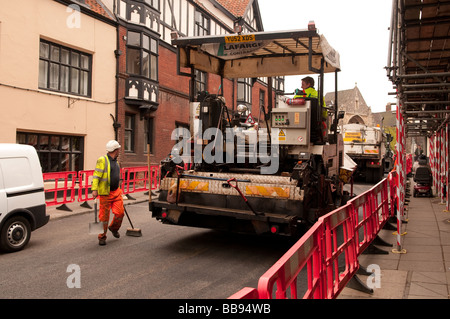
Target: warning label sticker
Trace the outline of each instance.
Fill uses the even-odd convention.
[[[249,114],[245,122],[245,124],[255,124],[255,120],[253,118],[251,114]]]

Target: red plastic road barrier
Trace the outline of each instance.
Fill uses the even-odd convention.
[[[124,194],[128,194],[137,192],[148,191],[150,186],[148,185],[149,179],[149,172],[147,166],[143,166],[141,167],[134,167],[122,168],[121,172],[122,176],[122,189]],[[160,182],[160,165],[154,165],[150,167],[150,185],[151,189],[158,189]]]
[[[47,206],[60,205],[73,202],[75,201],[76,185],[78,179],[78,201],[83,202],[93,200],[93,196],[89,193],[92,185],[92,177],[95,170],[84,170],[86,171],[55,172],[43,174],[43,179],[45,183],[54,182],[54,187],[50,188],[46,187],[45,193],[53,193],[52,199],[45,202]],[[148,185],[148,166],[143,167],[138,167],[122,168],[121,173],[123,181],[122,187],[124,194],[139,192],[149,190]],[[154,165],[150,167],[150,177],[151,189],[157,189],[160,184],[160,165]]]
[[[373,215],[371,199],[371,192],[370,190],[356,197],[350,201],[353,207],[353,216],[355,228],[355,235],[357,242],[357,255],[359,256],[370,244],[375,237],[376,233],[374,232],[375,228],[375,222],[373,218]]]
[[[259,299],[259,295],[258,290],[257,290],[254,288],[245,287],[236,293],[226,299]]]
[[[290,289],[290,296],[293,300],[297,298],[297,278],[301,270],[306,266],[307,268],[307,281],[308,285],[307,290],[303,296],[303,299],[320,299],[324,297],[324,287],[322,267],[322,245],[323,223],[318,222],[292,247],[264,274],[260,278],[258,284],[259,299],[272,299],[272,292],[276,283],[276,299],[286,299],[288,289]]]
[[[292,247],[265,273],[260,277],[257,289],[246,287],[228,298],[233,299],[273,299],[273,291],[276,286],[275,299],[286,299],[290,291],[289,297],[295,299],[298,295],[298,275],[306,276],[308,287],[300,287],[303,293],[302,298],[325,299],[335,299],[355,274],[359,268],[358,256],[370,245],[389,218],[389,200],[388,183],[385,179],[366,192],[356,197],[343,206],[320,218],[308,232]]]
[[[388,182],[386,178],[373,187],[371,190],[372,198],[372,209],[374,216],[376,230],[375,228],[375,235],[381,230],[390,217],[391,215],[389,211],[389,201]]]
[[[64,204],[69,203],[74,201],[75,197],[75,187],[77,176],[77,172],[63,172],[47,173],[43,173],[43,178],[44,182],[54,181],[54,188],[49,188],[45,189],[45,193],[53,193],[53,199],[45,202],[47,206],[50,206]]]
[[[160,185],[160,166],[158,165],[154,165],[150,166],[150,175],[151,189],[158,189]]]
[[[122,168],[121,175],[122,173],[122,186],[123,194],[127,194],[144,191],[148,191],[149,189],[147,184],[148,182],[148,166],[142,167],[134,167]]]
[[[93,194],[89,194],[89,191],[92,185],[92,179],[91,177],[93,176],[94,170],[89,170],[87,171],[79,171],[78,174],[78,181],[79,185],[78,194],[78,201],[81,202],[89,201],[94,199],[92,195]]]
[[[324,283],[326,286],[326,292],[325,299],[335,299],[357,271],[359,267],[356,251],[356,247],[355,230],[353,220],[353,205],[349,203],[320,218],[318,222],[324,224],[324,244],[325,252],[323,260],[324,264]]]

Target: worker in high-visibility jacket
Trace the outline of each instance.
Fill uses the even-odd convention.
[[[98,235],[99,245],[105,245],[107,236],[106,235],[108,229],[111,231],[114,237],[118,238],[120,237],[119,230],[121,226],[124,214],[124,209],[122,195],[122,191],[120,187],[120,167],[117,161],[117,158],[119,154],[120,145],[116,140],[111,140],[106,145],[107,154],[98,158],[93,176],[92,187],[91,185],[92,194],[95,200],[98,196],[100,200],[99,219],[103,224],[104,232]],[[111,209],[114,216],[110,225],[108,226],[110,215],[110,211]]]
[[[301,86],[303,92],[299,90],[296,90],[296,94],[293,99],[300,98],[313,98],[318,99],[318,93],[316,89],[314,88],[315,82],[313,78],[308,76],[301,80],[302,85]],[[326,108],[326,104],[324,100],[323,101],[321,109],[323,111],[321,112],[322,116],[322,125],[321,129],[323,137],[324,138],[326,138],[327,132],[327,126],[328,112]]]
[[[303,89],[303,97],[310,98],[314,98],[318,99],[318,93],[316,89],[314,88],[315,82],[313,78],[308,76],[301,80],[302,82],[301,88]],[[326,104],[324,100],[323,99],[322,108],[322,118],[326,120],[328,116],[328,112],[326,108]],[[296,96],[295,94],[294,99],[297,98],[297,94]]]

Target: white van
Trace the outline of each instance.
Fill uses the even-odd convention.
[[[49,217],[46,213],[45,197],[42,170],[36,150],[32,146],[16,144],[0,144],[0,250],[8,252],[12,252],[20,250],[24,248],[30,240],[31,232],[43,226],[48,223]]]

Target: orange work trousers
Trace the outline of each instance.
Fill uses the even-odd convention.
[[[98,235],[98,239],[106,239],[106,234],[108,229],[108,225],[110,216],[110,210],[112,210],[113,215],[113,219],[109,227],[112,232],[118,231],[120,229],[124,215],[124,209],[122,195],[122,191],[119,187],[116,191],[111,191],[109,195],[103,195],[99,196],[100,200],[99,221],[103,223],[104,232]]]

